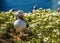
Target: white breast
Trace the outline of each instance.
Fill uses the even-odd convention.
[[[24,20],[20,19],[19,19],[15,21],[14,24],[15,29],[20,30],[26,28],[26,24],[27,24]]]

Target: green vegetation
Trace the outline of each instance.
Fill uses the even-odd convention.
[[[29,25],[28,30],[32,31],[30,32],[28,32],[27,35],[25,33],[25,39],[23,40],[18,40],[16,41],[15,35],[14,28],[13,24],[16,19],[14,12],[1,12],[0,15],[0,42],[3,41],[3,43],[60,43],[60,12],[52,12],[52,11],[48,9],[44,10],[46,9],[38,9],[40,10],[36,10],[34,13],[26,15],[25,18],[25,19],[28,23]]]

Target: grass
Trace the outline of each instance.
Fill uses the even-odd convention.
[[[28,34],[27,36],[26,33],[24,38],[23,36],[24,40],[20,39],[22,40],[16,40],[15,35],[17,33],[14,33],[14,28],[13,24],[16,19],[15,12],[8,12],[10,11],[6,12],[1,12],[0,15],[0,42],[3,43],[1,42],[6,43],[60,43],[60,12],[53,12],[49,9],[41,9],[37,10],[33,13],[29,14],[29,12],[27,16],[26,14],[24,19],[27,21],[27,22],[29,26],[27,29],[31,31],[28,31],[27,35]]]

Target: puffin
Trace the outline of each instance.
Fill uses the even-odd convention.
[[[59,9],[58,7],[57,12],[60,12],[60,8]]]
[[[14,27],[16,32],[16,38],[17,40],[21,39],[25,31],[28,27],[28,23],[24,20],[24,12],[21,10],[20,10],[15,13],[16,15],[16,19],[14,23]],[[20,34],[21,34],[21,35],[20,36]]]
[[[35,12],[37,9],[36,4],[33,8],[33,11],[31,12]]]

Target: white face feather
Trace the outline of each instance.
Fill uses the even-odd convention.
[[[24,12],[22,10],[20,10],[14,13],[17,15],[22,15]]]

